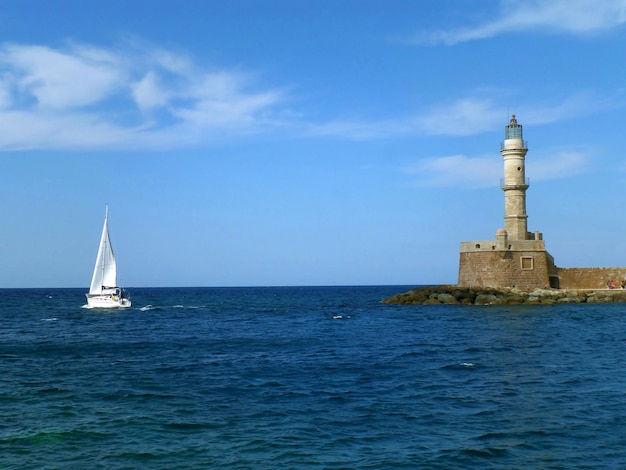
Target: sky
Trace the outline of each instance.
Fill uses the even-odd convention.
[[[125,287],[198,286],[404,285],[457,283],[460,242],[495,238],[495,231],[504,225],[504,197],[499,185],[504,166],[499,151],[511,113],[517,116],[529,148],[526,160],[528,229],[541,232],[558,267],[626,266],[626,165],[623,120],[626,103],[626,0],[147,0],[1,0],[0,17],[0,287],[89,287],[106,207],[109,203],[109,229],[118,264],[118,282]]]

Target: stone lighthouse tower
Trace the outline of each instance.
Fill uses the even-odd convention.
[[[504,175],[500,182],[505,198],[505,215],[504,220],[505,228],[497,229],[495,239],[461,242],[458,285],[462,287],[514,287],[527,290],[536,288],[559,287],[559,269],[555,266],[553,258],[546,250],[542,234],[538,231],[531,233],[527,229],[526,192],[529,186],[525,174],[525,157],[527,153],[527,146],[522,137],[522,126],[518,124],[513,114],[509,124],[505,126],[505,138],[500,150],[504,163]]]
[[[515,115],[512,115],[510,122],[505,128],[505,138],[500,151],[504,161],[504,176],[501,182],[501,187],[504,192],[505,204],[505,211],[504,222],[509,240],[526,240],[530,238],[527,228],[526,197],[526,191],[529,185],[525,175],[525,158],[527,151],[527,146],[523,139],[522,132],[522,126],[518,124]]]
[[[626,267],[562,268],[556,266],[553,257],[546,249],[543,234],[538,231],[529,232],[527,228],[526,193],[529,185],[525,175],[525,158],[528,149],[522,135],[522,127],[512,114],[509,124],[505,126],[505,138],[500,150],[504,163],[504,175],[500,182],[505,198],[505,228],[496,229],[495,239],[486,239],[461,242],[460,252],[458,286],[466,288],[514,288],[529,292],[536,288],[581,289],[604,289],[608,278],[626,280]]]

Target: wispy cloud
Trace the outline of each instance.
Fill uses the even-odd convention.
[[[446,103],[438,104],[414,114],[403,117],[382,121],[373,121],[350,119],[345,120],[337,119],[323,123],[313,124],[308,124],[305,129],[306,134],[312,136],[329,136],[357,140],[367,140],[406,136],[442,135],[461,136],[472,135],[492,130],[494,125],[501,123],[503,114],[502,110],[498,109],[492,99],[485,99],[470,96]]]
[[[134,44],[121,50],[71,43],[62,48],[12,44],[0,44],[0,150],[31,149],[166,149],[259,133],[272,133],[295,137],[327,137],[362,141],[406,137],[475,135],[501,126],[506,111],[501,103],[505,100],[497,90],[480,90],[444,103],[437,103],[406,115],[382,119],[355,118],[343,119],[335,117],[314,121],[292,107],[291,96],[276,87],[259,87],[255,74],[240,70],[200,68],[183,53]],[[587,115],[621,105],[624,97],[579,93],[547,105],[532,103],[514,110],[528,124],[543,124]]]
[[[551,180],[565,178],[581,174],[587,173],[591,164],[594,152],[586,150],[566,151],[568,150],[547,154],[548,155],[539,154],[533,158],[532,169],[533,180]]]
[[[246,86],[246,78],[239,75],[228,72],[220,72],[195,77],[188,91],[180,96],[183,101],[175,104],[172,108],[173,115],[186,122],[202,126],[225,126],[250,129],[259,122],[263,112],[270,109],[281,100],[280,93],[273,91],[265,91],[252,94],[245,92]]]
[[[416,127],[423,133],[433,135],[451,135],[462,136],[478,134],[493,129],[497,122],[501,122],[503,114],[491,98],[464,97],[455,101],[437,105],[415,118]]]
[[[422,187],[482,188],[497,185],[502,174],[502,161],[499,155],[470,156],[462,154],[424,158],[404,168],[404,172],[412,177],[414,185]],[[439,135],[462,136],[490,131],[504,124],[502,110],[491,98],[467,97],[431,108],[418,117],[413,119],[422,133]],[[525,124],[539,125],[565,121],[621,105],[622,99],[614,96],[604,97],[591,93],[578,93],[555,103],[526,105],[514,111]],[[588,150],[559,150],[544,154],[533,153],[532,164],[533,180],[548,180],[568,177],[587,172],[594,153]]]
[[[463,155],[457,155],[427,158],[406,167],[402,170],[413,179],[413,184],[420,187],[484,188],[498,186],[503,170],[503,160],[496,154],[473,157]],[[591,154],[578,151],[573,152],[560,152],[547,155],[534,155],[532,171],[533,180],[551,180],[569,177],[586,172],[591,158]]]
[[[552,34],[556,33],[580,35],[600,32],[612,29],[626,23],[626,0],[619,0],[500,0],[499,13],[495,19],[489,22],[466,28],[426,32],[422,32],[412,37],[412,42],[420,44],[440,44],[451,45],[463,42],[488,38],[511,32],[531,31],[540,31]]]
[[[421,187],[450,187],[477,188],[493,186],[498,180],[502,172],[502,165],[496,156],[469,157],[465,155],[454,155],[440,157],[426,158],[404,168],[404,172],[414,178],[414,184]]]
[[[618,109],[624,107],[624,92],[620,91],[613,93],[602,95],[595,93],[586,91],[575,93],[566,97],[559,102],[553,103],[544,103],[524,106],[518,113],[524,115],[526,121],[535,124],[545,124],[564,121],[574,118],[589,116],[599,112],[614,109]]]
[[[495,89],[490,93],[496,97],[484,97],[485,93],[481,92],[425,108],[414,114],[384,121],[373,121],[353,119],[336,119],[324,123],[310,124],[303,124],[305,135],[332,137],[356,140],[368,140],[390,138],[421,136],[455,136],[460,137],[480,134],[501,127],[507,118],[507,110],[504,104],[505,98],[501,98]],[[604,96],[589,92],[580,92],[564,98],[559,102],[547,103],[527,103],[512,111],[521,116],[526,124],[546,124],[591,115],[598,112],[623,106],[623,97],[619,94]]]
[[[156,48],[137,50],[133,48],[123,51],[73,43],[61,49],[35,45],[4,44],[0,46],[0,125],[4,129],[0,136],[0,149],[143,147],[153,145],[178,145],[208,138],[217,134],[224,135],[253,132],[265,126],[284,99],[283,93],[275,89],[256,89],[251,75],[241,71],[199,69],[187,58]]]
[[[391,138],[406,135],[416,134],[417,130],[413,117],[394,119],[384,121],[380,121],[352,119],[335,119],[321,123],[307,123],[303,125],[303,132],[305,136],[314,137],[331,137],[358,141]]]
[[[153,71],[149,71],[140,79],[131,85],[132,93],[133,98],[139,109],[146,111],[165,106],[171,97],[169,91],[163,87],[157,74]]]
[[[125,82],[125,72],[116,57],[108,52],[84,47],[75,48],[70,54],[40,46],[7,45],[0,50],[0,63],[6,71],[4,84],[6,93],[11,92],[14,105],[30,103],[31,107],[45,110],[52,109],[68,109],[84,107],[105,99]]]

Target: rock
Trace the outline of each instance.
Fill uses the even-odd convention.
[[[549,304],[615,302],[626,302],[626,290],[610,290],[606,289],[596,290],[536,289],[526,293],[518,288],[482,288],[478,289],[464,288],[454,285],[431,286],[419,287],[383,300],[384,303],[407,304],[491,305],[506,304]]]
[[[482,304],[482,305],[494,303],[498,298],[496,295],[492,294],[485,293],[481,293],[476,296],[474,303],[477,304]]]
[[[454,304],[459,303],[457,299],[453,294],[447,293],[441,293],[437,295],[437,299],[442,303],[449,304]]]

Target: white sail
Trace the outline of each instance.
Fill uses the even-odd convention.
[[[101,294],[103,287],[117,287],[117,276],[116,263],[108,232],[108,205],[106,205],[105,218],[98,252],[95,265],[89,292],[91,294]]]
[[[99,247],[89,291],[87,295],[88,307],[112,308],[117,307],[131,307],[131,302],[123,289],[117,286],[117,270],[115,257],[112,248],[108,231],[108,205],[106,205],[104,223]]]

